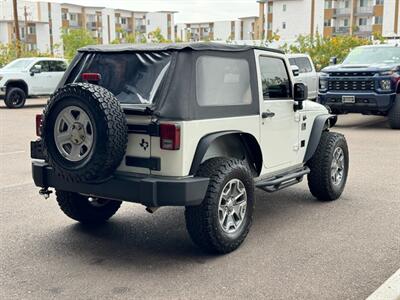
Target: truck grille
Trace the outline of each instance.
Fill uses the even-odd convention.
[[[374,81],[372,80],[332,80],[328,81],[328,90],[343,91],[361,91],[374,90]]]

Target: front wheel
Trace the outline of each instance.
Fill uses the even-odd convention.
[[[308,185],[312,195],[321,201],[332,201],[339,198],[343,191],[347,180],[349,164],[348,146],[344,136],[341,134],[333,132],[323,131],[319,144],[316,151],[308,164],[310,171],[308,175]]]
[[[93,224],[102,223],[106,221],[114,215],[121,206],[121,201],[110,200],[101,198],[94,198],[81,195],[77,193],[56,190],[57,201],[62,211],[69,217],[75,220],[85,224]]]
[[[246,164],[242,161],[237,159],[219,158],[213,158],[202,164],[197,176],[210,178],[209,184],[205,198],[200,206],[196,206],[186,207],[185,214],[187,228],[190,236],[194,243],[198,245],[203,250],[210,253],[228,253],[238,248],[242,243],[248,234],[252,221],[254,206],[254,189],[253,178],[250,170]]]
[[[21,88],[17,87],[10,87],[7,91],[4,102],[8,108],[22,108],[24,105],[26,101],[26,93]]]

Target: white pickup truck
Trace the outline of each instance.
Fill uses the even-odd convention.
[[[295,77],[295,81],[297,82],[306,84],[308,88],[308,95],[309,99],[314,100],[318,97],[318,75],[312,60],[310,56],[306,54],[287,54],[291,66],[297,66],[299,69],[299,75]]]
[[[53,93],[68,66],[66,60],[57,58],[33,57],[30,58],[21,58],[13,61],[1,69],[0,70],[0,98],[4,98],[4,101],[7,107],[12,108],[19,108],[23,107],[28,96],[34,96],[49,95]]]

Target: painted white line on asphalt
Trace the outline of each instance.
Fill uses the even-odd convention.
[[[22,150],[18,151],[8,152],[0,153],[0,156],[7,155],[11,155],[16,154],[23,153],[27,152],[25,150]]]
[[[22,183],[9,185],[4,186],[3,185],[0,189],[1,190],[13,188],[15,188],[19,187],[33,184],[33,181],[29,181],[29,182]]]
[[[366,299],[368,300],[400,300],[400,268],[374,292]]]

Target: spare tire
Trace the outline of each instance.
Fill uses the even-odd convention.
[[[47,156],[49,165],[53,168],[58,175],[69,181],[78,182],[98,181],[110,177],[121,162],[125,154],[128,139],[126,117],[118,101],[112,93],[103,87],[86,83],[73,83],[58,89],[48,102],[43,114],[43,123],[42,136],[45,153]]]

